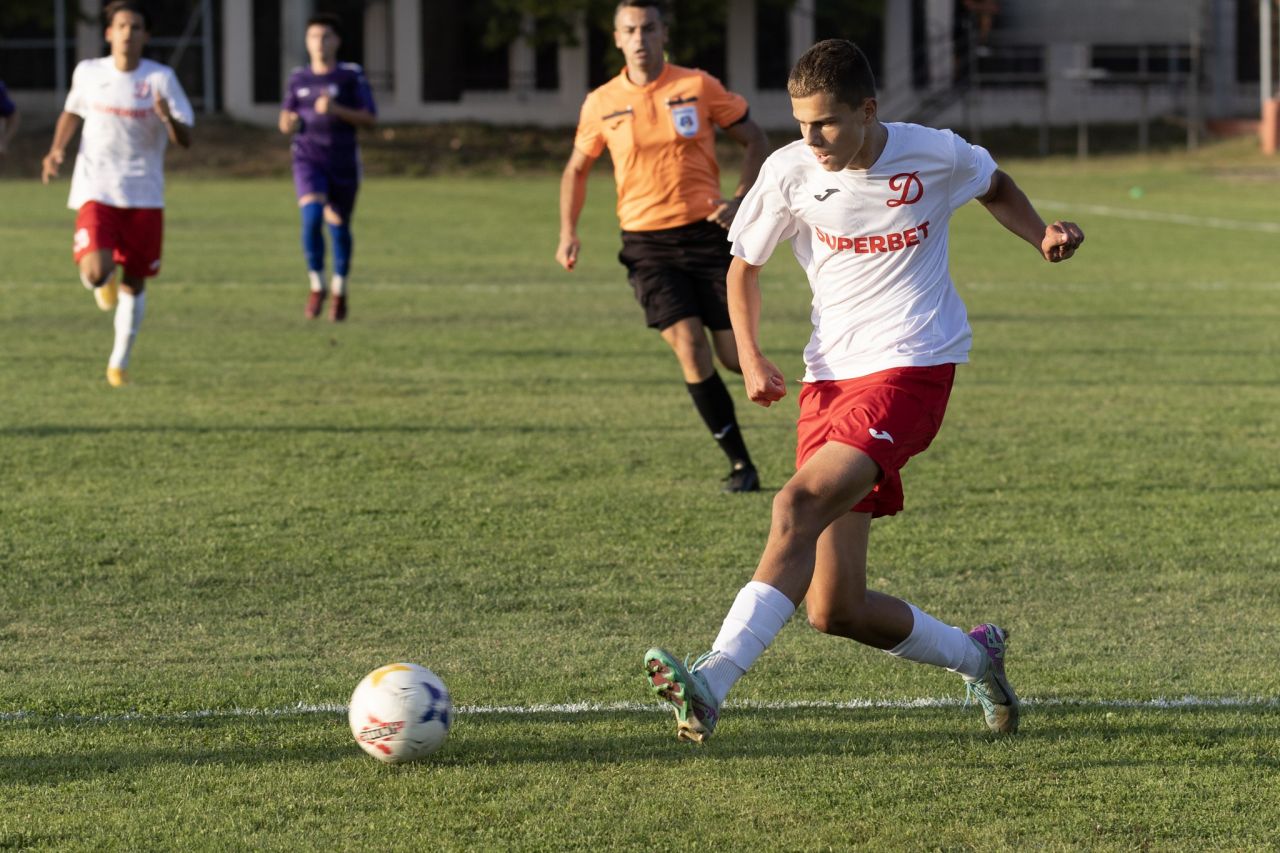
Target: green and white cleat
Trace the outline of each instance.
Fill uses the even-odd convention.
[[[967,692],[966,705],[969,698],[976,698],[983,710],[987,726],[993,732],[1001,734],[1014,734],[1019,729],[1020,703],[1007,677],[1005,670],[1005,655],[1008,632],[993,624],[985,623],[975,627],[969,633],[969,637],[983,649],[987,667],[977,679],[966,678]]]
[[[677,720],[677,738],[681,740],[701,743],[710,738],[718,722],[719,707],[703,677],[665,650],[654,647],[645,653],[646,680],[654,695],[672,706]]]

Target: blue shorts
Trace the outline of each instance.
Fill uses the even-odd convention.
[[[292,169],[296,191],[299,198],[309,194],[321,194],[326,196],[327,204],[349,225],[353,214],[360,181],[360,170],[358,165],[338,168],[328,167],[306,161],[294,160]]]

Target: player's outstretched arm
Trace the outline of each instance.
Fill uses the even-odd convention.
[[[759,271],[761,267],[750,264],[738,257],[733,257],[727,276],[727,288],[728,306],[747,395],[755,403],[767,407],[786,396],[786,383],[781,371],[762,354],[759,345],[758,334],[761,299],[759,284]]]
[[[42,182],[47,185],[51,179],[58,177],[60,168],[65,159],[65,151],[79,129],[82,123],[81,117],[74,113],[64,111],[59,117],[55,127],[54,135],[49,151],[42,161]]]
[[[1083,232],[1076,223],[1059,220],[1047,226],[1026,196],[1010,176],[998,169],[994,174],[988,192],[978,199],[997,221],[1035,247],[1045,259],[1051,262],[1059,262],[1071,257],[1084,240]]]
[[[575,268],[581,246],[577,233],[577,224],[585,201],[588,176],[595,159],[575,148],[563,172],[560,188],[559,205],[560,231],[556,259],[565,269],[571,271]]]

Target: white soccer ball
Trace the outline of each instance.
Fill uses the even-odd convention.
[[[363,750],[380,761],[391,763],[409,762],[423,758],[435,752],[446,741],[453,715],[450,695],[443,681],[430,670],[412,663],[395,663],[373,670],[354,688],[347,715],[353,736]]]

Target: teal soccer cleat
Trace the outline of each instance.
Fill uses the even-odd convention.
[[[1006,676],[1005,667],[1005,655],[1008,632],[990,623],[984,623],[973,628],[969,633],[969,637],[980,646],[986,657],[986,666],[982,674],[975,679],[965,678],[968,698],[976,698],[983,710],[986,723],[990,731],[1001,734],[1014,734],[1019,729],[1020,703]]]
[[[652,647],[645,655],[646,681],[655,695],[672,706],[676,716],[678,739],[700,743],[706,741],[714,731],[719,717],[719,704],[714,699],[703,677],[685,665],[664,649]]]

